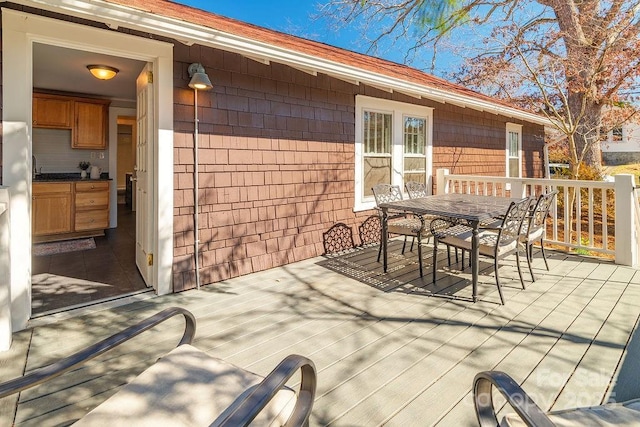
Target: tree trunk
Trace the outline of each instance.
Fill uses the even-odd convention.
[[[573,121],[577,122],[574,133],[575,149],[575,155],[578,162],[575,166],[577,172],[580,162],[595,169],[599,175],[602,173],[600,140],[601,106],[595,103],[583,93],[574,93],[569,96],[569,101],[570,115]]]

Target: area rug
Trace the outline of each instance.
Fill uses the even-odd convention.
[[[82,238],[84,239],[79,239],[56,242],[43,243],[35,244],[33,248],[33,254],[36,256],[46,256],[64,253],[84,250],[95,249],[96,245],[93,238]]]

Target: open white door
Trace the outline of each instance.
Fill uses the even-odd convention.
[[[136,187],[136,264],[146,284],[151,285],[157,290],[157,284],[153,282],[153,238],[155,227],[154,219],[153,180],[154,129],[153,90],[152,64],[148,63],[136,80],[137,94],[137,140],[136,173],[137,178]]]

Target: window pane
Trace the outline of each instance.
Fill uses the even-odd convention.
[[[509,161],[509,177],[517,178],[519,175],[520,162],[519,158],[510,158]]]
[[[409,181],[414,181],[426,184],[426,119],[422,118],[408,117],[404,116],[403,140],[404,144],[404,155],[403,178],[405,183]]]
[[[374,112],[365,111],[363,119],[363,138],[364,152],[366,153],[391,154],[391,114],[387,114]]]
[[[511,158],[515,158],[519,157],[519,134],[516,132],[509,132],[509,157]]]
[[[425,154],[426,136],[426,120],[422,118],[405,117],[404,122],[404,153],[419,154]]]
[[[391,157],[372,157],[364,156],[364,196],[373,196],[372,187],[377,184],[384,183],[391,184]]]
[[[623,139],[623,132],[622,127],[617,127],[612,130],[612,142],[621,142]]]

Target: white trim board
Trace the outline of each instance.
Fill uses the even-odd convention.
[[[403,80],[308,54],[221,31],[204,26],[155,14],[151,12],[96,0],[18,0],[17,3],[78,17],[103,22],[111,28],[125,27],[160,35],[177,40],[189,46],[199,44],[237,53],[259,62],[267,64],[272,61],[284,64],[311,74],[323,73],[354,84],[363,83],[392,92],[396,91],[417,98],[423,98],[488,112],[543,125],[551,125],[550,121],[545,117],[515,108],[466,95]]]
[[[10,246],[11,313],[13,330],[24,329],[31,314],[31,179],[32,63],[33,42],[50,44],[146,61],[153,64],[156,75],[156,114],[157,130],[156,170],[173,171],[173,45],[166,43],[34,15],[2,8],[3,143],[3,184],[11,187]],[[158,260],[154,268],[154,282],[158,284],[158,294],[164,294],[172,292],[173,236],[173,174],[154,175],[155,183],[156,212],[158,229],[154,239],[154,258]]]

